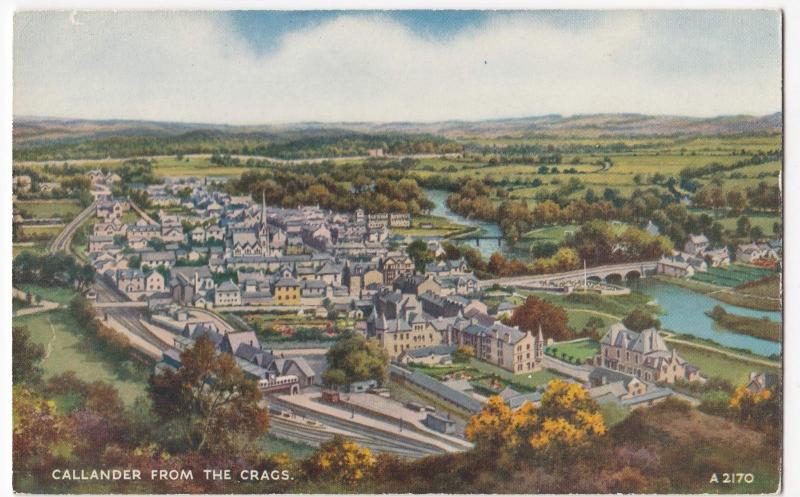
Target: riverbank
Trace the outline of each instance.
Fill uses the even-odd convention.
[[[718,324],[726,329],[758,338],[774,341],[781,341],[782,337],[782,328],[781,323],[777,323],[764,318],[760,319],[729,313],[720,306],[715,306],[712,310],[705,313],[710,317]]]
[[[729,304],[755,310],[768,311],[781,311],[780,286],[777,275],[774,279],[765,280],[758,285],[750,284],[741,287],[729,288],[689,279],[677,278],[661,275],[655,275],[651,277],[657,280],[704,294],[716,300]],[[770,296],[777,293],[778,297]]]

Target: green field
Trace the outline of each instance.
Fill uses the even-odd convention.
[[[598,354],[600,349],[599,344],[596,340],[590,339],[584,339],[577,341],[556,343],[544,350],[546,354],[559,359],[578,364],[583,364],[588,359],[593,357]]]
[[[411,228],[391,228],[391,231],[395,234],[403,236],[438,237],[447,237],[456,235],[472,229],[468,226],[454,223],[443,217],[427,215],[412,216]]]
[[[568,327],[579,333],[586,327],[589,320],[594,317],[601,320],[603,323],[600,328],[601,332],[607,328],[612,323],[619,321],[619,319],[614,318],[609,315],[588,309],[572,309],[567,310],[568,320]]]
[[[551,226],[535,229],[528,232],[523,235],[523,239],[534,241],[551,241],[557,243],[563,241],[566,236],[576,233],[580,230],[581,226],[574,224],[564,225]],[[629,226],[627,223],[617,222],[612,222],[611,225],[616,234],[622,234]]]
[[[26,243],[24,244],[16,244],[16,243],[12,245],[12,257],[15,257],[21,253],[25,251],[29,251],[35,253],[44,253],[46,250],[47,243],[43,242],[31,242],[31,244]]]
[[[43,300],[46,300],[58,303],[66,306],[75,295],[74,291],[68,288],[52,287],[44,287],[32,284],[20,285],[20,290],[27,291]]]
[[[14,208],[22,213],[25,218],[54,218],[58,217],[65,221],[71,219],[83,210],[80,204],[77,200],[69,199],[62,199],[58,200],[19,200],[14,203]]]
[[[13,326],[26,326],[29,330],[33,341],[45,347],[45,358],[41,364],[45,378],[69,371],[74,371],[79,379],[89,382],[98,380],[110,383],[118,390],[122,400],[130,406],[138,396],[145,395],[146,382],[134,374],[129,376],[114,362],[92,348],[91,344],[82,335],[82,331],[67,310],[55,310],[50,312],[36,314],[13,319]]]
[[[717,268],[711,267],[705,272],[699,272],[694,274],[691,279],[705,283],[731,288],[767,277],[775,275],[775,271],[768,269],[738,264],[733,264],[726,268]]]
[[[685,344],[667,341],[668,346],[675,349],[681,357],[690,363],[700,368],[702,374],[707,377],[718,377],[729,381],[735,385],[739,385],[747,382],[750,371],[764,371],[780,373],[779,369],[760,364],[748,362],[744,360],[732,358],[719,353]]]
[[[611,296],[607,296],[589,293],[587,294],[575,293],[566,296],[562,295],[556,295],[542,292],[526,291],[519,291],[525,295],[531,295],[559,306],[564,307],[568,311],[577,309],[584,310],[590,310],[615,316],[624,316],[633,309],[641,307],[647,304],[651,299],[646,295],[632,291],[629,295]],[[653,312],[658,312],[658,307],[653,307]]]

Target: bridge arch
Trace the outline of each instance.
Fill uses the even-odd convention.
[[[603,281],[601,277],[596,275],[591,275],[593,276],[588,276],[587,279],[588,280],[596,282],[601,282]]]
[[[623,280],[623,275],[615,272],[616,273],[611,273],[606,275],[605,280],[607,283],[612,284],[621,284]]]
[[[630,281],[641,279],[643,276],[642,272],[638,270],[631,270],[625,273],[625,280]]]

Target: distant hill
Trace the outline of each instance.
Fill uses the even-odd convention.
[[[143,136],[161,137],[182,135],[191,132],[220,137],[249,135],[253,138],[267,140],[312,135],[333,136],[345,132],[387,134],[433,134],[453,139],[482,137],[487,138],[518,138],[544,136],[578,136],[593,137],[723,135],[774,134],[782,131],[782,112],[763,116],[724,116],[704,118],[634,114],[603,114],[564,116],[556,115],[475,121],[448,121],[428,123],[402,122],[375,123],[365,122],[345,122],[331,123],[305,122],[289,124],[242,126],[190,123],[112,120],[79,120],[21,117],[14,120],[13,137],[15,145],[37,143],[71,142],[108,137]]]

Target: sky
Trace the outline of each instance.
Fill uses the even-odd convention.
[[[632,113],[704,116],[741,114],[762,115],[781,111],[781,18],[776,11],[353,11],[111,12],[17,12],[14,27],[14,115],[95,119],[126,119],[237,124],[256,124],[310,121],[413,121],[474,120],[555,114]]]

